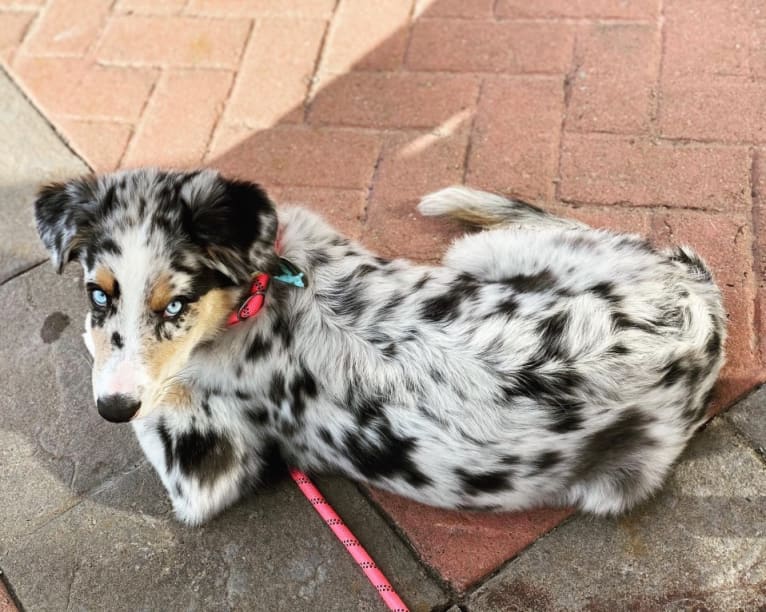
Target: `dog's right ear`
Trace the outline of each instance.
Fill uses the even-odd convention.
[[[35,218],[38,233],[49,253],[57,273],[61,273],[65,265],[79,255],[81,247],[85,242],[90,228],[92,227],[96,202],[95,191],[96,183],[94,177],[86,177],[63,183],[52,183],[41,188],[35,203]]]

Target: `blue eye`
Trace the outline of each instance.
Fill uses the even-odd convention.
[[[173,299],[167,306],[164,312],[164,316],[167,318],[174,318],[181,314],[184,309],[185,305],[185,301],[181,299]]]
[[[109,298],[103,290],[99,289],[93,289],[90,293],[90,297],[93,304],[98,308],[106,308],[109,303]]]

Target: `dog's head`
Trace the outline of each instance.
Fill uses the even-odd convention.
[[[137,414],[143,403],[147,410],[162,400],[182,403],[185,388],[178,378],[194,349],[224,328],[228,314],[235,308],[243,288],[255,272],[266,270],[273,262],[277,221],[274,207],[258,185],[224,179],[216,171],[172,172],[137,170],[49,185],[42,189],[34,206],[38,231],[58,272],[72,259],[81,263],[91,309],[86,326],[86,341],[94,357],[93,390],[100,415],[111,421],[127,421]]]

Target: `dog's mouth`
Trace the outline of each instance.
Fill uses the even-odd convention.
[[[139,412],[141,405],[140,401],[123,394],[116,394],[97,399],[97,409],[100,415],[106,420],[113,423],[122,423],[130,421]]]

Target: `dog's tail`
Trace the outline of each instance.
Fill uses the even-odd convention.
[[[578,222],[556,217],[533,205],[491,193],[460,186],[453,186],[424,196],[418,206],[419,212],[425,216],[448,216],[479,227],[493,227],[512,224],[542,224],[563,227],[583,226]]]

